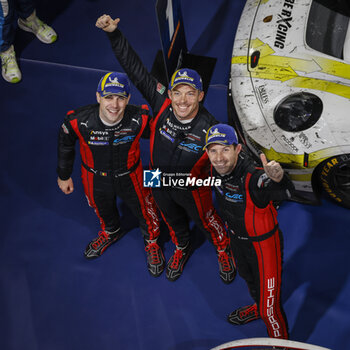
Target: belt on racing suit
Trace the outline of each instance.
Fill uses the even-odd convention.
[[[126,171],[114,170],[108,170],[104,171],[102,170],[94,169],[90,167],[83,162],[82,163],[82,164],[86,170],[93,173],[93,174],[105,177],[116,177],[116,178],[124,176],[129,174],[136,170],[140,162],[140,158],[138,158],[137,162],[130,168]]]
[[[248,241],[252,241],[257,242],[265,240],[271,237],[276,231],[279,227],[279,226],[277,223],[272,230],[268,231],[268,232],[258,236],[240,236],[236,234],[235,234],[233,230],[230,230],[234,239],[244,240]]]

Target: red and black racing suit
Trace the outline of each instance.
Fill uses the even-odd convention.
[[[146,69],[140,59],[118,28],[113,32],[107,34],[111,42],[114,53],[126,73],[150,105],[153,111],[154,118],[150,123],[151,132],[150,139],[150,147],[151,169],[159,169],[164,173],[190,173],[197,178],[204,175],[202,169],[208,167],[209,161],[207,155],[203,150],[206,133],[210,126],[218,123],[215,119],[202,105],[195,117],[189,124],[184,124],[178,121],[173,112],[171,105],[171,101],[167,96],[167,89],[152,76]],[[217,249],[225,249],[229,242],[224,226],[213,206],[211,188],[207,187],[191,188],[163,187],[158,189],[152,188],[154,198],[169,228],[172,239],[176,245],[183,246],[191,239],[188,225],[188,216],[192,219]]]
[[[213,169],[214,177],[222,179],[222,186],[215,186],[215,190],[220,214],[225,221],[231,235],[231,243],[239,274],[247,282],[251,296],[257,304],[259,313],[267,328],[269,337],[288,339],[288,327],[286,317],[281,304],[281,284],[283,249],[283,237],[278,225],[277,212],[272,202],[274,200],[278,201],[290,198],[290,193],[294,189],[293,185],[285,174],[280,183],[275,182],[268,178],[263,169],[256,167],[250,158],[241,151],[236,166],[231,174],[222,177]]]
[[[140,227],[145,239],[156,239],[159,235],[159,223],[154,200],[149,189],[143,187],[143,170],[140,155],[139,140],[142,134],[148,134],[147,126],[149,115],[147,105],[143,108],[131,105],[127,105],[121,122],[114,126],[106,126],[99,117],[99,104],[79,108],[73,111],[68,112],[59,134],[58,149],[58,163],[57,172],[60,179],[65,180],[69,179],[72,173],[75,154],[75,143],[79,139],[82,164],[82,179],[86,196],[89,204],[95,211],[100,220],[102,230],[113,232],[120,228],[120,219],[116,203],[116,196],[120,197],[129,207],[138,219]]]

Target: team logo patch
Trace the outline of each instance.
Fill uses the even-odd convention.
[[[218,128],[214,128],[216,129],[211,129],[209,132],[209,133],[208,137],[207,142],[210,142],[212,138],[220,137],[225,138],[226,136],[226,134],[222,133],[219,132]],[[224,142],[227,143],[226,139]]]
[[[244,199],[243,200],[243,195],[238,193],[234,193],[226,192],[225,194],[226,200],[231,201],[229,202],[239,203],[243,203]]]
[[[135,136],[136,135],[129,135],[119,138],[115,139],[113,142],[114,145],[119,144],[121,144],[131,142],[134,140]]]
[[[198,144],[191,143],[187,143],[183,141],[182,141],[179,146],[180,149],[183,149],[189,152],[198,153],[202,150],[202,146],[196,145]]]

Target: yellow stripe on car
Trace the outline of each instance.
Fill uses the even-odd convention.
[[[342,85],[341,84],[319,79],[312,79],[304,77],[298,77],[287,83],[291,86],[295,87],[311,89],[321,91],[323,91],[344,97],[350,99],[350,86]]]
[[[348,64],[341,62],[320,57],[317,57],[317,61],[320,66],[321,66],[322,72],[331,75],[344,78],[346,79],[350,79],[350,64]]]
[[[305,168],[311,169],[315,168],[319,163],[328,158],[333,154],[335,148],[329,148],[310,153],[308,155],[308,163],[306,168],[304,162],[305,158],[304,154],[292,154],[277,152],[273,148],[267,149],[258,144],[259,143],[254,142],[259,149],[264,153],[269,160],[274,160],[282,164],[284,168],[289,169],[307,169]],[[342,153],[339,149],[337,153]]]
[[[254,148],[261,150],[266,156],[270,160],[274,160],[282,164],[284,168],[307,171],[306,170],[315,168],[319,163],[328,158],[334,154],[339,153],[340,155],[341,150],[336,147],[327,148],[322,150],[317,151],[307,154],[308,160],[306,167],[304,163],[305,159],[305,154],[293,154],[278,152],[272,147],[269,149],[265,148],[256,141],[249,137],[249,141],[254,145]]]
[[[276,52],[267,44],[258,39],[250,40],[250,46],[252,51],[260,51],[260,56],[259,63],[255,69],[250,68],[250,57],[244,56],[233,56],[231,62],[233,64],[248,64],[248,69],[252,78],[271,80],[286,82],[289,86],[323,91],[350,99],[350,86],[340,82],[335,83],[327,80],[301,76],[296,72],[304,72],[308,74],[317,72],[335,76],[344,79],[350,79],[350,65],[348,64],[325,58],[313,56],[309,56],[310,59],[303,59],[273,55]],[[241,46],[248,47],[248,41],[247,41]],[[248,77],[249,73],[247,70],[246,74]]]

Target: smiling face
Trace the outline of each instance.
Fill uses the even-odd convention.
[[[217,172],[221,175],[226,175],[230,173],[235,167],[237,162],[238,156],[242,148],[241,144],[235,145],[229,145],[215,144],[209,144],[206,150],[210,161],[213,166]]]
[[[113,94],[105,96],[106,97],[101,97],[99,93],[96,93],[97,100],[100,105],[99,110],[100,118],[105,122],[109,124],[114,124],[121,120],[124,115],[125,109],[130,99],[130,94],[126,99],[125,97]]]
[[[203,100],[204,92],[196,89],[187,84],[180,84],[176,86],[171,90],[168,90],[168,95],[172,102],[172,106],[175,116],[180,120],[186,120],[193,119],[196,115],[198,111],[199,107],[199,103]]]

